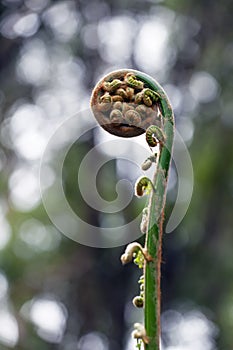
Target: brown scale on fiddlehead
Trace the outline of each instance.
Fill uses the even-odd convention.
[[[128,96],[126,90],[122,88],[120,88],[116,90],[116,95],[118,95],[122,97],[123,100],[124,98],[124,100],[128,98]]]
[[[125,119],[129,125],[132,125],[139,126],[141,122],[141,117],[139,113],[135,110],[128,110],[125,114]]]
[[[98,105],[99,110],[103,112],[106,112],[110,110],[112,105],[112,98],[108,92],[107,92],[99,98]]]
[[[148,113],[148,108],[144,105],[140,104],[142,105],[138,105],[135,109],[140,115],[142,119],[145,119],[147,117]]]
[[[130,87],[126,87],[125,92],[126,90],[127,97],[129,100],[133,100],[134,96],[134,89]]]
[[[124,101],[123,97],[119,95],[115,95],[113,96],[112,97],[112,101],[115,102],[119,101],[122,102]]]
[[[128,103],[124,102],[122,105],[122,111],[124,115],[130,110],[134,110],[134,104],[130,103]]]
[[[97,120],[105,130],[117,136],[127,137],[131,137],[139,135],[145,132],[150,125],[160,125],[159,106],[157,94],[151,90],[148,84],[139,78],[129,70],[121,70],[112,73],[103,78],[96,86],[93,92],[91,100],[91,106]],[[115,111],[118,110],[123,114],[121,116],[119,112]]]
[[[117,123],[119,124],[123,122],[123,116],[120,110],[116,109],[113,109],[110,114],[110,119],[113,123]]]
[[[117,101],[113,103],[113,109],[117,109],[121,111],[123,108],[123,103],[121,101]]]
[[[140,92],[136,94],[135,97],[135,103],[138,104],[142,103],[143,101],[143,94],[144,93]]]

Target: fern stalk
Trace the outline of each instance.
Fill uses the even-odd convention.
[[[144,291],[143,295],[144,315],[144,327],[139,324],[135,324],[134,338],[143,340],[145,350],[159,350],[160,344],[160,286],[162,241],[164,214],[168,176],[170,167],[174,133],[174,118],[172,109],[167,96],[161,86],[151,77],[141,72],[133,70],[119,70],[111,73],[98,82],[93,92],[91,102],[92,109],[96,118],[102,127],[107,131],[117,136],[127,137],[131,137],[139,135],[146,131],[146,140],[150,147],[154,147],[157,143],[159,146],[159,152],[155,166],[155,173],[152,181],[146,177],[143,177],[136,183],[137,195],[141,196],[148,185],[151,188],[149,202],[147,209],[146,228],[146,235],[145,248],[141,247],[139,243],[133,243],[129,244],[121,258],[123,264],[130,262],[140,251],[144,258]],[[156,119],[153,120],[157,106],[161,115],[161,124],[158,128]],[[129,111],[124,111],[124,107],[128,103],[133,108]],[[138,300],[137,308],[142,305],[140,296]],[[147,110],[147,120],[145,120],[145,107]],[[149,193],[146,189],[145,193]]]
[[[153,259],[152,261],[145,261],[144,272],[144,320],[146,333],[149,339],[149,343],[144,345],[146,350],[158,350],[160,341],[160,286],[162,241],[164,214],[164,210],[166,199],[167,180],[170,166],[174,132],[174,117],[170,103],[164,91],[156,81],[149,77],[138,73],[136,76],[147,82],[155,92],[156,91],[160,97],[160,106],[164,125],[163,130],[166,141],[165,145],[160,149],[159,158],[153,180],[154,189],[156,190],[151,192],[148,209],[148,228],[146,234],[146,241],[145,248],[147,252]]]

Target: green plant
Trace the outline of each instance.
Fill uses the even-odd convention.
[[[141,72],[133,70],[119,70],[109,74],[96,85],[91,98],[91,106],[97,120],[105,130],[115,135],[125,137],[133,137],[146,132],[146,141],[151,150],[152,154],[142,165],[144,172],[154,164],[155,170],[153,179],[143,176],[136,182],[135,191],[136,196],[148,195],[148,203],[142,214],[141,231],[146,234],[145,247],[136,242],[129,244],[121,258],[123,265],[133,260],[138,267],[143,269],[143,275],[139,280],[141,294],[134,298],[133,302],[135,306],[144,308],[144,326],[136,323],[133,335],[137,340],[137,346],[139,350],[143,342],[145,350],[158,350],[160,334],[160,283],[161,251],[165,203],[168,174],[170,165],[174,131],[174,117],[170,103],[164,91],[158,83],[149,76]]]

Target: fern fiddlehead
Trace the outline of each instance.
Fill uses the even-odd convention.
[[[146,170],[154,164],[155,172],[153,179],[148,179],[145,175],[136,182],[135,193],[139,197],[145,194],[149,195],[149,204],[143,211],[141,227],[142,233],[146,233],[146,240],[144,249],[137,243],[130,243],[121,259],[123,264],[129,262],[134,257],[134,261],[140,268],[143,263],[143,292],[132,300],[135,306],[144,308],[144,326],[135,323],[134,338],[143,342],[145,350],[159,350],[160,334],[160,272],[163,225],[167,183],[172,151],[174,132],[174,116],[169,100],[161,86],[151,77],[141,72],[133,70],[119,70],[109,74],[99,81],[92,93],[91,106],[96,119],[105,130],[117,136],[128,137],[138,136],[146,131],[146,141],[152,152],[142,165],[142,169]],[[151,149],[157,146],[156,153]]]

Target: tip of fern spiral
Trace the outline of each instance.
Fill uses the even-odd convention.
[[[124,137],[133,137],[143,134],[150,125],[156,124],[159,118],[158,96],[155,91],[153,91],[146,81],[144,81],[136,74],[139,72],[129,69],[121,69],[123,70],[114,71],[106,75],[97,83],[93,90],[90,104],[94,115],[97,121],[105,130],[114,135]]]

